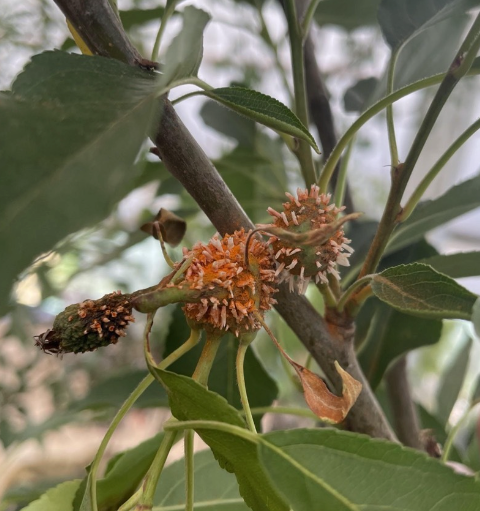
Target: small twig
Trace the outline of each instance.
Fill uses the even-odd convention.
[[[406,371],[406,357],[402,356],[386,373],[386,385],[390,404],[393,414],[395,427],[399,440],[405,445],[420,450],[424,450],[420,435],[420,429],[418,415],[411,394]]]

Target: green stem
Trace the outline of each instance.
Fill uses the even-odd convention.
[[[340,159],[345,148],[364,124],[388,106],[409,95],[425,88],[437,85],[446,77],[446,74],[442,73],[418,81],[403,87],[378,101],[359,116],[357,120],[351,125],[340,139],[330,155],[324,166],[318,183],[322,191],[326,190],[329,182],[337,164]],[[466,73],[467,76],[474,76],[480,74],[480,69],[475,68]]]
[[[151,56],[151,60],[155,62],[158,58],[161,40],[168,20],[171,16],[175,10],[175,9],[178,2],[179,1],[175,0],[170,3],[167,0],[167,3],[161,19],[161,24],[158,30]]]
[[[184,343],[171,353],[163,360],[158,364],[157,368],[162,370],[167,368],[182,356],[198,344],[201,336],[201,330],[196,329],[192,329],[189,338]]]
[[[367,275],[362,278],[357,280],[348,288],[345,291],[341,297],[338,302],[337,307],[338,312],[343,312],[345,305],[351,296],[360,288],[361,288],[372,279],[372,275]]]
[[[316,10],[321,0],[311,0],[308,6],[302,21],[301,24],[301,29],[302,37],[303,41],[304,41],[309,32],[311,23]]]
[[[245,340],[243,336],[240,338],[236,360],[236,367],[237,381],[242,405],[248,427],[254,433],[256,433],[256,429],[249,403],[246,389],[244,371],[244,361],[246,352],[250,344],[250,340]]]
[[[194,511],[194,430],[186,430],[184,438],[185,464],[185,486],[186,496],[185,511]]]
[[[476,19],[467,35],[466,40],[470,41],[467,52],[464,51],[465,43],[461,47],[439,87],[423,120],[404,163],[392,168],[392,182],[386,205],[377,231],[359,275],[359,278],[374,272],[382,256],[397,221],[397,216],[401,211],[400,202],[403,196],[405,189],[419,157],[437,119],[447,100],[460,79],[469,69],[464,67],[461,76],[458,71],[465,61],[473,63],[470,53],[476,55],[480,46],[480,13]]]
[[[344,201],[347,184],[347,176],[348,166],[350,159],[354,143],[354,138],[349,143],[346,150],[345,154],[341,160],[334,196],[334,203],[338,206],[343,205]]]
[[[236,426],[228,423],[204,420],[194,420],[190,421],[179,421],[173,422],[165,426],[165,431],[181,431],[187,429],[199,430],[203,429],[205,430],[222,431],[237,436],[255,444],[259,443],[261,437],[258,435],[242,427]]]
[[[453,445],[454,438],[458,432],[465,423],[468,418],[470,413],[475,406],[480,403],[478,401],[474,401],[465,413],[455,425],[451,428],[449,432],[444,446],[444,450],[441,459],[443,462],[447,462],[449,458]]]
[[[193,374],[192,378],[202,385],[207,386],[209,374],[219,347],[221,342],[222,334],[207,332],[206,341],[196,368]]]
[[[108,444],[119,423],[141,395],[149,386],[154,380],[153,376],[149,374],[143,379],[130,395],[118,411],[108,429],[101,443],[93,461],[88,476],[90,487],[90,499],[92,503],[93,511],[97,511],[96,484],[97,474],[99,465]]]
[[[297,17],[296,9],[294,0],[287,0],[285,4],[285,9],[289,33],[294,88],[295,100],[295,110],[296,114],[305,127],[309,127],[304,66],[303,36],[301,30]],[[294,152],[297,157],[301,167],[303,177],[307,186],[313,185],[316,181],[316,174],[310,146],[306,141],[298,139],[298,146]]]
[[[199,95],[205,92],[214,89],[208,83],[196,77],[192,76],[181,79],[175,80],[169,83],[162,88],[156,93],[158,97],[162,96],[167,93],[171,90],[177,87],[184,85],[193,85],[197,86],[203,90],[201,91],[195,91],[188,96]]]
[[[403,222],[407,220],[421,199],[428,187],[446,164],[461,146],[475,133],[480,129],[480,119],[478,119],[458,137],[455,141],[439,159],[433,166],[417,187],[406,204],[398,218],[398,222]]]
[[[391,103],[386,108],[387,127],[392,167],[396,167],[399,162],[398,150],[397,146],[393,115],[393,107]],[[387,95],[393,93],[395,68],[398,55],[401,46],[392,52],[388,68],[387,83]]]
[[[178,434],[178,431],[170,431],[165,428],[165,435],[152,463],[145,477],[141,490],[141,494],[135,509],[138,511],[144,511],[151,510],[153,506],[153,500],[158,481],[159,478],[171,449],[175,442]]]
[[[277,406],[273,407],[257,407],[251,408],[252,415],[259,415],[269,413],[291,415],[310,418],[316,421],[320,420],[315,414],[309,410],[301,408],[296,407]]]
[[[262,4],[259,0],[255,0],[255,4],[261,25],[260,35],[265,43],[271,50],[273,54],[275,62],[276,67],[282,79],[284,87],[289,97],[291,102],[293,103],[293,96],[286,75],[285,71],[280,61],[278,53],[278,49],[277,45],[273,41],[269,31],[268,26],[263,15]]]

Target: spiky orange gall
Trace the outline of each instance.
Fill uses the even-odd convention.
[[[343,229],[339,228],[325,241],[319,244],[311,243],[297,244],[275,236],[270,237],[269,242],[272,246],[276,263],[276,274],[281,281],[288,280],[291,292],[295,289],[296,281],[298,291],[304,294],[312,277],[317,282],[328,283],[328,273],[340,280],[336,265],[349,266],[348,258],[354,250],[349,246],[350,240],[345,237]],[[273,225],[296,234],[312,232],[328,225],[336,220],[340,212],[344,210],[344,206],[339,208],[330,203],[331,194],[320,194],[318,186],[312,185],[310,189],[298,189],[296,197],[290,193],[286,193],[289,201],[283,204],[283,209],[280,213],[272,208],[268,208],[268,212],[274,219]],[[316,239],[313,234],[310,239]]]
[[[272,255],[266,243],[255,237],[250,238],[248,263],[245,259],[245,249],[249,233],[242,230],[221,237],[218,233],[206,244],[199,242],[190,250],[184,249],[184,258],[193,258],[183,280],[177,284],[179,288],[184,286],[201,292],[201,299],[193,303],[187,303],[184,307],[184,312],[188,318],[200,324],[203,328],[230,331],[238,336],[244,333],[258,330],[262,327],[254,315],[255,310],[263,315],[276,301],[272,295],[276,292],[275,281],[275,267]]]

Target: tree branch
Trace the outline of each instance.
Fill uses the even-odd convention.
[[[231,232],[242,227],[250,229],[253,225],[206,155],[179,118],[169,100],[163,99],[163,110],[158,131],[153,138],[159,154],[168,170],[176,177],[196,201],[221,234]],[[349,342],[330,332],[325,321],[304,297],[289,293],[286,286],[282,285],[277,296],[278,302],[277,309],[315,359],[332,383],[337,392],[341,392],[341,383],[333,364],[335,359],[363,385],[363,391],[349,415],[352,430],[395,441],[395,437],[366,380],[359,366],[353,351],[352,330]],[[95,26],[85,21],[86,11],[93,10],[96,14],[98,23],[111,23],[109,0],[55,0],[80,35],[95,45],[91,50],[98,55],[110,56],[114,58],[118,51],[126,51],[121,60],[138,65],[138,55],[136,51],[131,52],[129,45],[124,42],[113,50],[112,47],[117,37],[127,38],[123,31],[110,40],[88,36],[84,32]],[[347,331],[339,324],[336,332]]]

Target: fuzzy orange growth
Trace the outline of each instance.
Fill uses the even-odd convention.
[[[200,301],[195,303],[187,303],[183,309],[187,317],[199,323],[205,328],[212,328],[225,331],[230,330],[237,336],[248,331],[255,331],[262,327],[253,314],[256,310],[262,314],[277,302],[271,296],[276,292],[274,263],[268,248],[267,244],[254,237],[249,242],[249,265],[244,261],[245,245],[249,234],[242,229],[224,237],[217,234],[206,245],[200,242],[195,245],[190,252],[184,248],[184,257],[194,257],[185,275],[185,279],[178,286],[188,285],[190,289],[202,290]]]
[[[340,275],[335,268],[336,264],[349,266],[348,258],[353,251],[349,244],[351,240],[345,238],[343,229],[338,229],[328,240],[320,245],[307,245],[298,246],[272,235],[269,241],[273,248],[277,265],[276,274],[282,280],[288,280],[291,292],[295,289],[295,280],[298,280],[298,291],[304,294],[312,277],[318,282],[328,283],[327,274],[332,274],[335,278],[340,279]],[[267,212],[275,218],[274,225],[298,234],[320,229],[336,220],[339,213],[344,210],[345,206],[337,208],[334,204],[330,204],[331,194],[320,194],[318,186],[312,185],[310,191],[298,188],[297,197],[287,192],[286,196],[291,200],[283,204],[284,210],[280,213],[269,207]]]

